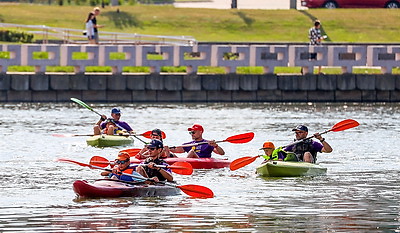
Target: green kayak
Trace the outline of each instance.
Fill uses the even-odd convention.
[[[92,146],[101,147],[105,147],[118,146],[131,144],[134,142],[133,138],[129,136],[109,135],[96,135],[91,137],[86,140],[88,145]]]
[[[319,165],[305,162],[295,162],[273,161],[269,161],[269,162],[262,164],[256,168],[256,173],[264,177],[287,177],[304,176],[308,176],[325,175],[328,169]]]

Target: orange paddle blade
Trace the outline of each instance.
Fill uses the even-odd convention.
[[[131,148],[133,149],[128,149],[122,150],[119,152],[124,152],[128,153],[130,157],[133,157],[137,155],[141,150],[142,149],[136,148]]]
[[[104,168],[105,167],[107,167],[110,163],[110,161],[103,157],[97,156],[93,156],[90,161],[90,165],[92,165]]]
[[[57,158],[59,159],[55,159],[57,160],[55,161],[64,162],[75,164],[86,167],[92,168],[92,166],[88,164],[83,163],[68,159],[62,158]]]
[[[359,123],[357,121],[350,119],[346,119],[348,120],[344,120],[334,125],[330,130],[336,132],[341,131],[355,127],[359,126]]]
[[[151,139],[151,137],[152,131],[147,131],[147,132],[140,134],[142,136],[146,138]],[[165,139],[166,138],[166,134],[162,131],[161,132],[162,139]]]
[[[193,168],[191,164],[187,162],[176,162],[171,165],[167,166],[167,168],[169,168],[175,173],[182,175],[191,175],[193,172]]]
[[[185,193],[190,196],[200,198],[213,198],[214,196],[213,191],[208,188],[203,186],[197,185],[181,185],[175,187],[179,188]]]
[[[224,140],[225,141],[232,143],[246,143],[250,141],[254,138],[254,133],[252,132],[248,133],[247,133],[231,136]]]
[[[230,166],[230,170],[234,171],[235,170],[239,169],[255,161],[259,156],[257,155],[258,156],[250,157],[245,157],[239,158],[231,162]]]

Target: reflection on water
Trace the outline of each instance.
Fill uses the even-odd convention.
[[[400,231],[399,216],[400,189],[398,180],[400,160],[398,153],[400,147],[398,142],[400,110],[399,104],[308,104],[272,103],[249,104],[245,103],[231,104],[129,104],[119,105],[123,112],[122,119],[128,121],[138,133],[158,127],[167,133],[166,145],[178,145],[191,139],[186,128],[194,123],[201,123],[205,129],[204,138],[222,140],[233,135],[252,131],[256,135],[252,142],[244,144],[220,143],[227,153],[223,158],[235,159],[240,157],[257,155],[264,140],[271,140],[276,145],[285,145],[293,139],[291,128],[298,124],[306,124],[311,132],[325,131],[341,120],[352,118],[360,122],[359,127],[340,132],[329,132],[325,137],[335,150],[332,154],[319,154],[319,163],[328,169],[328,175],[317,177],[275,178],[261,178],[256,176],[255,169],[261,159],[236,171],[230,171],[226,168],[214,170],[196,170],[192,176],[174,175],[179,184],[196,184],[211,188],[216,196],[212,199],[195,199],[184,194],[172,197],[144,198],[94,199],[76,200],[71,185],[76,179],[96,180],[100,172],[75,165],[53,162],[57,158],[63,157],[87,163],[95,154],[112,160],[120,148],[96,148],[86,146],[85,137],[54,137],[50,134],[91,134],[92,126],[99,118],[96,114],[74,104],[24,104],[0,104],[1,118],[0,182],[2,186],[0,204],[0,228],[2,232],[104,232],[151,231],[160,230],[182,232],[206,231],[221,232],[231,231],[250,232],[302,231],[311,232],[326,231],[333,232],[387,232]],[[107,113],[116,105],[106,104],[92,105],[99,113]],[[135,147],[143,147],[142,143],[136,140]]]

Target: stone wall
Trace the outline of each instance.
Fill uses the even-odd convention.
[[[68,75],[58,74],[4,74],[0,75],[0,102],[67,102],[73,97],[92,102],[400,102],[400,76],[388,74],[380,75],[357,75],[353,74],[333,75],[278,75],[274,74],[252,75],[227,74],[221,75],[212,75],[186,74],[182,75],[142,74],[123,75],[81,74]]]

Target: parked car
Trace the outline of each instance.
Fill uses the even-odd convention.
[[[301,2],[302,6],[310,8],[327,8],[331,9],[336,8],[400,8],[400,0],[301,0]]]

